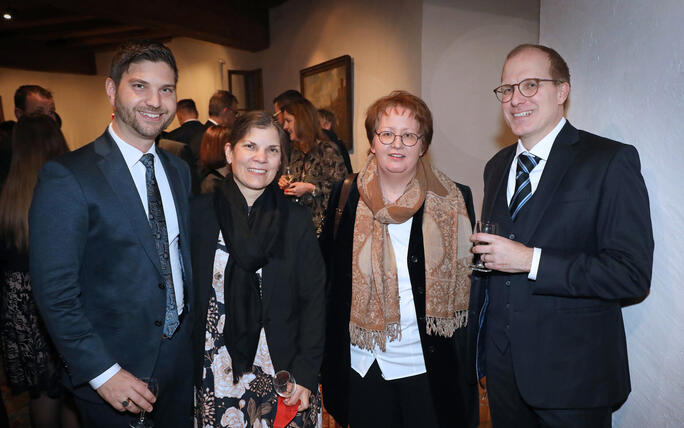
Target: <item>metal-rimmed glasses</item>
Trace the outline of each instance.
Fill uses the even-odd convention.
[[[386,131],[376,131],[375,133],[381,143],[385,145],[389,145],[393,144],[396,138],[399,137],[402,144],[408,147],[415,146],[419,140],[424,136],[409,132],[407,132],[400,134],[394,134],[393,132],[385,130]]]
[[[532,97],[539,91],[540,82],[553,82],[557,84],[563,82],[563,80],[553,79],[529,78],[523,80],[516,84],[504,84],[494,89],[493,91],[499,101],[503,103],[510,101],[513,96],[515,87],[517,87],[520,94],[526,97]]]

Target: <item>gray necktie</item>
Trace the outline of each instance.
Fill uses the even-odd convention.
[[[512,219],[515,221],[519,212],[532,196],[529,174],[537,165],[541,159],[538,157],[528,152],[524,152],[519,155],[517,160],[516,181],[515,191],[510,204],[509,208]]]
[[[146,168],[146,180],[149,220],[159,257],[162,275],[166,291],[166,309],[165,320],[163,328],[163,334],[171,337],[179,325],[179,321],[169,253],[169,247],[167,229],[163,207],[160,193],[155,176],[154,167],[154,154],[146,153],[141,157],[141,162]]]

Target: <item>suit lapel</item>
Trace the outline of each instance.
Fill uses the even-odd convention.
[[[499,197],[500,192],[506,193],[507,189],[508,177],[511,164],[516,151],[517,144],[513,144],[507,148],[505,153],[503,153],[498,162],[490,168],[492,170],[492,174],[485,186],[495,190],[490,198],[486,200],[483,213],[483,219],[487,220],[491,220],[495,214],[496,210],[495,204]],[[502,198],[505,202],[506,197]]]
[[[526,213],[521,213],[525,218],[526,227],[522,228],[521,232],[520,241],[524,243],[528,243],[539,225],[540,222],[551,203],[556,192],[558,186],[569,169],[574,160],[574,156],[573,145],[579,141],[579,135],[576,128],[574,128],[568,121],[556,138],[550,153],[539,184],[530,202],[528,209]]]
[[[133,179],[122,155],[112,138],[107,131],[94,142],[94,151],[103,157],[96,164],[103,174],[113,192],[121,202],[120,206],[126,217],[131,223],[134,232],[151,261],[161,274],[161,269],[159,258],[152,235],[150,225]]]

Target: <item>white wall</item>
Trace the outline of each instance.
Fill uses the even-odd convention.
[[[483,193],[482,172],[485,164],[498,150],[517,141],[503,120],[500,105],[491,91],[500,84],[501,69],[506,55],[514,46],[523,43],[537,43],[539,27],[539,0],[523,0],[512,2],[505,0],[489,0],[485,2],[473,2],[469,0],[425,0],[423,7],[422,64],[422,96],[431,109],[434,117],[434,133],[432,145],[430,149],[432,161],[451,178],[472,187],[476,212],[480,212]]]
[[[354,169],[358,170],[366,158],[369,147],[363,124],[366,110],[372,102],[396,89],[405,89],[420,96],[422,0],[291,0],[272,10],[270,15],[271,47],[263,53],[262,65],[263,71],[265,106],[268,111],[272,108],[271,100],[286,89],[300,89],[299,70],[345,54],[351,55],[353,63],[353,99],[354,151],[351,158]]]
[[[569,64],[572,82],[571,99],[568,117],[575,126],[636,146],[640,153],[643,174],[648,188],[656,246],[651,293],[644,302],[624,309],[633,392],[614,418],[615,427],[681,427],[684,423],[684,261],[684,199],[682,190],[684,153],[684,39],[682,31],[684,4],[681,0],[663,0],[656,2],[637,0],[577,0],[570,2],[559,0],[541,0],[540,41],[558,50]]]

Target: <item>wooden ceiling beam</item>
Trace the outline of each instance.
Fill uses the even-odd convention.
[[[92,75],[96,75],[96,63],[94,53],[85,50],[75,49],[67,49],[56,47],[47,47],[41,43],[25,39],[3,38],[3,53],[0,57],[0,66],[4,67],[24,69],[39,71],[58,72]]]
[[[110,25],[90,27],[81,29],[69,29],[41,32],[30,36],[30,38],[34,40],[41,40],[46,41],[62,39],[78,39],[90,37],[132,32],[139,31],[145,31],[144,27],[133,25],[120,25],[112,24]]]

